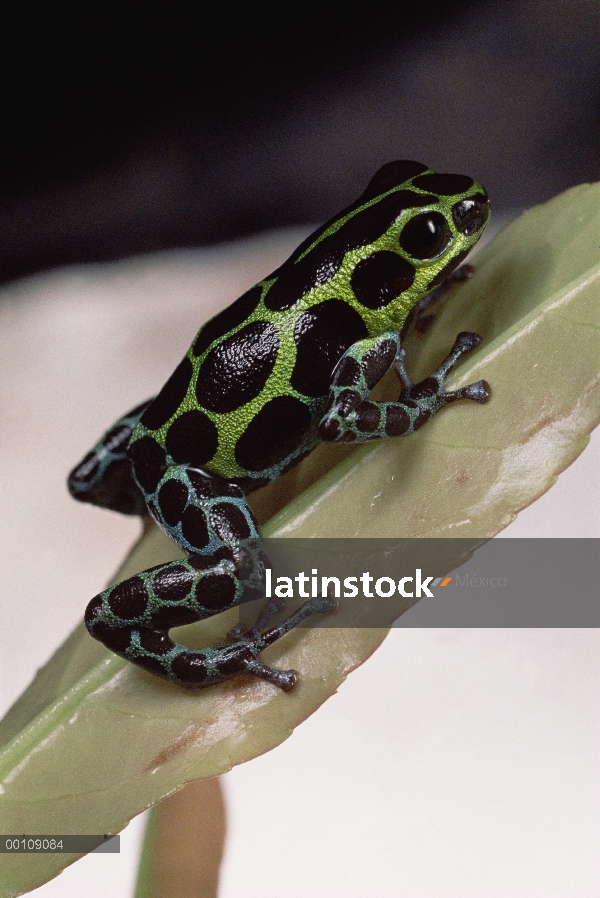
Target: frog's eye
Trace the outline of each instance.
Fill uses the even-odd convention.
[[[400,234],[399,241],[401,248],[414,258],[422,260],[431,259],[441,254],[451,241],[452,234],[444,216],[440,212],[431,211],[418,214],[407,223]]]
[[[453,219],[456,226],[459,231],[466,236],[471,236],[484,226],[489,217],[489,199],[481,193],[471,198],[465,199],[455,204],[452,210]]]

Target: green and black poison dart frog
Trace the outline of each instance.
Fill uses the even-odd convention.
[[[412,434],[445,405],[464,399],[486,402],[491,392],[485,380],[446,393],[444,379],[461,357],[481,341],[475,333],[461,333],[441,366],[419,384],[412,383],[405,369],[401,339],[413,311],[427,294],[448,278],[478,240],[489,218],[489,200],[481,185],[468,176],[437,173],[417,162],[397,161],[382,166],[356,201],[309,236],[283,265],[202,327],[188,353],[158,394],[120,419],[71,473],[68,487],[75,498],[127,514],[149,515],[187,554],[186,560],[157,565],[106,590],[90,601],[84,618],[90,634],[118,654],[160,677],[184,686],[203,688],[246,671],[289,692],[297,682],[297,673],[269,668],[258,659],[261,651],[312,614],[329,611],[334,603],[324,597],[310,600],[280,624],[266,628],[270,618],[281,605],[267,603],[253,628],[233,630],[222,644],[194,651],[170,640],[169,629],[223,612],[247,598],[264,596],[265,552],[246,495],[281,475],[311,451],[319,441],[360,442]],[[395,403],[369,400],[370,391],[393,366],[399,377],[402,392]]]

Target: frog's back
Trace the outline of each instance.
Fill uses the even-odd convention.
[[[272,480],[314,447],[334,367],[345,352],[359,340],[392,329],[399,332],[417,301],[459,263],[470,247],[467,232],[452,233],[452,209],[471,196],[487,200],[482,188],[468,176],[438,175],[417,162],[395,162],[382,167],[358,200],[307,238],[282,266],[202,327],[183,361],[145,412],[132,436],[130,453],[135,463],[140,451],[145,458],[168,455],[173,462],[206,469],[251,488]],[[440,221],[435,261],[418,253],[418,240],[407,225],[426,209],[432,222]],[[443,246],[458,237],[463,237],[461,245],[449,254]]]

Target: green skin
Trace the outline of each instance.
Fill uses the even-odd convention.
[[[265,627],[281,603],[268,603],[252,629],[232,631],[223,643],[194,652],[172,641],[167,632],[173,627],[206,618],[264,593],[264,570],[268,562],[245,494],[277,478],[311,451],[319,441],[362,442],[413,433],[445,405],[465,398],[485,403],[491,394],[485,380],[451,392],[444,391],[444,378],[461,356],[480,342],[478,335],[462,332],[442,365],[420,384],[413,385],[405,369],[401,337],[420,302],[448,279],[479,238],[489,217],[489,202],[482,186],[466,176],[438,175],[419,163],[405,161],[389,163],[378,171],[358,200],[307,238],[286,263],[201,329],[185,358],[157,396],[120,419],[69,476],[69,489],[76,498],[129,514],[150,514],[189,557],[141,573],[93,598],[85,614],[89,633],[114,651],[147,670],[180,685],[198,688],[216,683],[246,671],[289,691],[296,685],[297,673],[269,668],[257,659],[260,652],[310,615],[332,610],[330,599],[313,599],[277,626]],[[392,367],[397,371],[402,389],[397,402],[369,401],[370,391]]]

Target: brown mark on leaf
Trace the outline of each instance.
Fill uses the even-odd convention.
[[[200,741],[204,734],[217,719],[205,721],[201,724],[190,724],[179,737],[163,749],[151,760],[147,764],[145,768],[145,772],[151,772],[157,768],[162,766],[170,761],[180,753]]]
[[[556,416],[545,416],[538,421],[537,421],[531,429],[527,431],[523,438],[519,441],[518,445],[524,445],[530,441],[537,434],[548,427],[556,423],[557,419]]]

